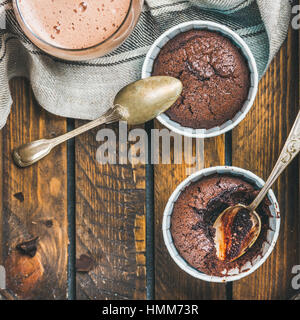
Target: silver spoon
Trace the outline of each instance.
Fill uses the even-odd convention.
[[[13,158],[16,164],[21,167],[27,167],[38,161],[48,155],[53,148],[62,143],[93,128],[105,123],[111,123],[119,121],[126,121],[132,125],[142,124],[156,117],[173,105],[180,95],[182,91],[182,84],[180,80],[172,77],[160,76],[156,76],[134,82],[123,88],[116,96],[114,100],[114,106],[107,111],[103,116],[80,127],[72,131],[52,139],[43,139],[28,143],[20,146],[13,151]]]
[[[230,207],[223,211],[216,220],[213,226],[215,229],[215,234],[214,238],[217,257],[223,261],[233,261],[242,256],[256,241],[261,231],[261,219],[257,212],[255,211],[267,194],[271,187],[283,171],[300,151],[300,110],[295,122],[277,162],[273,170],[264,186],[251,204],[247,206],[240,204]],[[241,221],[240,226],[238,221]]]

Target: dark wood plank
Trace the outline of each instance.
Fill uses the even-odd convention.
[[[67,158],[65,145],[57,147],[49,156],[30,168],[20,169],[14,165],[11,155],[13,148],[20,144],[44,137],[49,137],[61,134],[66,131],[66,120],[49,114],[41,109],[35,101],[28,82],[23,79],[16,79],[11,82],[11,89],[14,102],[6,127],[1,131],[1,180],[0,184],[1,196],[1,206],[0,217],[2,232],[1,250],[7,274],[7,287],[21,299],[65,299],[67,295],[67,252],[68,244],[67,221]],[[33,258],[19,253],[16,249],[16,244],[35,237],[39,237],[36,254]]]
[[[266,74],[260,83],[258,96],[252,110],[243,123],[233,131],[233,164],[250,170],[265,180],[268,176],[277,159],[292,126],[299,109],[299,83],[298,60],[298,32],[291,30],[287,41],[271,65]],[[291,286],[292,273],[291,272],[293,265],[298,265],[300,261],[300,231],[299,200],[299,163],[297,160],[292,163],[273,188],[279,202],[282,217],[280,235],[274,251],[264,265],[252,275],[233,284],[233,299],[288,299],[295,293]]]
[[[184,272],[178,267],[170,256],[164,243],[162,232],[162,223],[163,213],[167,202],[170,196],[179,183],[181,183],[187,176],[186,168],[190,166],[185,163],[183,164],[163,164],[155,165],[154,171],[155,175],[154,179],[155,213],[155,299],[176,299],[180,300],[185,299],[197,300],[206,299],[226,299],[226,289],[224,284],[218,284],[208,283],[194,278]],[[216,138],[206,139],[204,145],[204,154],[199,155],[202,159],[201,167],[206,167],[224,164],[225,160],[224,148],[224,136]],[[156,121],[155,127],[159,129],[164,128]]]
[[[84,255],[91,259],[93,266],[89,272],[77,272],[77,299],[146,299],[146,263],[145,252],[146,248],[145,215],[145,165],[118,164],[114,165],[107,164],[101,165],[96,160],[96,152],[101,143],[96,141],[97,129],[76,138],[76,228],[77,232],[76,243],[76,251],[77,259]],[[118,124],[106,127],[113,129],[118,140]],[[83,122],[77,122],[78,126]]]

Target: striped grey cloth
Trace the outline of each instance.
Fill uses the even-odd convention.
[[[101,115],[110,106],[117,91],[122,87],[140,77],[143,60],[150,46],[165,30],[179,23],[191,20],[212,20],[226,25],[237,32],[247,42],[257,61],[260,76],[262,76],[272,58],[279,49],[287,34],[291,11],[291,5],[288,0],[146,0],[140,20],[135,30],[128,40],[115,51],[101,58],[84,62],[67,62],[49,56],[38,49],[23,35],[15,20],[10,0],[0,0],[0,22],[6,17],[6,30],[1,30],[0,67],[0,129],[4,126],[12,104],[8,82],[14,76],[25,76],[29,78],[36,98],[40,105],[50,112],[65,117],[85,119],[93,119]]]

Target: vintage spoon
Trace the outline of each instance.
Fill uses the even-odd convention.
[[[137,81],[121,89],[114,99],[114,106],[106,112],[103,116],[80,127],[72,131],[52,139],[44,139],[25,144],[20,146],[13,151],[13,157],[16,164],[21,167],[27,167],[38,161],[50,153],[54,147],[72,138],[104,123],[111,123],[119,121],[126,121],[132,125],[142,124],[156,117],[168,109],[175,102],[182,92],[182,82],[172,77],[160,76],[156,76]]]
[[[276,164],[272,172],[264,186],[251,204],[247,206],[240,204],[225,209],[216,220],[213,226],[215,229],[215,234],[214,238],[217,256],[220,260],[229,262],[235,260],[244,254],[256,241],[261,231],[261,221],[260,217],[255,210],[265,197],[273,184],[298,153],[300,150],[300,110],[295,122],[288,138]]]

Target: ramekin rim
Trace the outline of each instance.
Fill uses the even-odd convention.
[[[241,272],[236,275],[228,275],[223,277],[207,275],[191,266],[182,258],[173,243],[173,249],[170,244],[168,235],[168,231],[171,237],[170,226],[168,223],[168,216],[172,216],[172,211],[169,215],[170,210],[175,198],[177,199],[181,192],[197,178],[201,179],[201,176],[208,176],[217,172],[218,171],[228,171],[228,173],[235,172],[239,173],[246,178],[254,180],[260,185],[264,185],[265,181],[251,171],[233,166],[214,166],[216,167],[204,168],[194,173],[185,179],[178,185],[169,198],[164,211],[162,227],[164,242],[170,255],[173,260],[181,269],[195,278],[203,280],[208,282],[223,283],[239,280],[249,275],[255,271],[268,259],[274,248],[278,239],[280,227],[280,211],[278,202],[273,191],[269,189],[268,196],[275,211],[275,215],[274,218],[276,222],[276,226],[272,240],[269,247],[264,255],[260,257],[259,261],[254,264],[246,271]]]
[[[219,23],[203,20],[192,20],[178,24],[167,30],[156,39],[148,51],[145,58],[142,69],[142,78],[145,78],[149,76],[147,71],[151,58],[151,56],[157,47],[161,49],[159,45],[163,39],[168,38],[170,41],[173,37],[169,39],[168,35],[180,28],[192,25],[203,26],[204,28],[207,26],[213,27],[219,30],[213,30],[222,33],[226,36],[231,36],[231,40],[235,42],[236,45],[242,48],[247,54],[246,58],[249,65],[250,73],[253,74],[251,86],[252,90],[249,89],[248,99],[246,101],[243,107],[244,111],[240,111],[230,120],[221,125],[222,129],[220,127],[216,127],[209,129],[195,129],[188,127],[184,127],[169,118],[166,114],[160,115],[156,118],[159,122],[169,129],[178,134],[193,138],[208,138],[218,136],[227,132],[236,127],[239,123],[243,121],[253,106],[258,90],[258,71],[256,62],[251,50],[245,41],[234,31],[228,27]],[[176,126],[172,124],[172,122],[176,123]],[[226,125],[227,122],[231,124]],[[196,133],[192,132],[196,130]],[[236,119],[232,121],[235,117]]]

